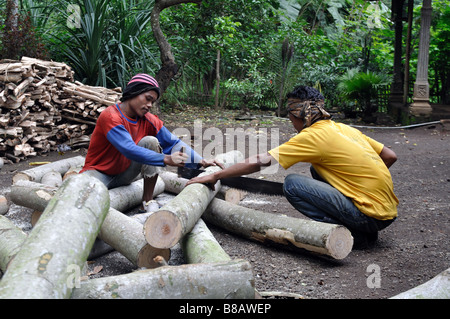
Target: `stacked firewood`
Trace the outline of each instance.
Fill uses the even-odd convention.
[[[28,157],[38,155],[58,149],[58,145],[66,145],[70,147],[87,146],[98,115],[108,106],[117,102],[121,95],[121,89],[117,88],[112,90],[101,87],[88,86],[74,80],[74,73],[67,64],[24,57],[20,61],[12,60],[0,60],[0,156],[13,162],[17,162]]]

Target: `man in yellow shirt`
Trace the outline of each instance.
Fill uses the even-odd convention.
[[[334,122],[324,108],[324,98],[316,89],[300,85],[287,95],[287,110],[291,121],[298,134],[285,143],[263,154],[258,154],[217,173],[192,179],[188,184],[197,182],[214,184],[221,178],[251,174],[272,163],[277,162],[286,169],[299,162],[311,162],[311,174],[313,178],[297,174],[290,174],[285,179],[283,188],[286,198],[297,210],[314,220],[344,225],[352,232],[356,245],[365,246],[376,239],[378,231],[390,225],[396,219],[398,200],[393,191],[393,184],[389,168],[397,159],[396,154],[382,144],[366,136],[356,129],[344,124]]]

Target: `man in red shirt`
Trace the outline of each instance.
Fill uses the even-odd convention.
[[[124,91],[120,103],[108,107],[99,116],[91,138],[84,166],[80,173],[88,174],[101,180],[109,189],[120,186],[130,184],[141,172],[144,179],[143,201],[144,205],[153,199],[153,191],[161,168],[167,165],[172,166],[184,166],[196,168],[202,166],[223,165],[212,160],[205,160],[166,128],[157,116],[149,113],[153,104],[160,98],[160,91],[158,83],[154,78],[146,74],[137,74],[130,81]],[[185,152],[179,152],[183,146]]]

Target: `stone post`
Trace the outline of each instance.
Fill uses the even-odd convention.
[[[431,4],[432,0],[423,0],[423,4],[421,12],[421,22],[420,37],[418,59],[416,81],[414,84],[414,93],[413,98],[414,102],[411,104],[410,109],[411,114],[416,115],[429,115],[432,110],[429,100],[428,66],[429,60],[430,25],[432,8]]]

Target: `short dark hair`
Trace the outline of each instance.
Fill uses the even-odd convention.
[[[324,98],[322,94],[317,90],[311,87],[307,86],[300,85],[300,86],[295,87],[291,92],[286,95],[287,98],[295,98],[303,100],[310,100],[314,101],[319,100],[324,100]]]

